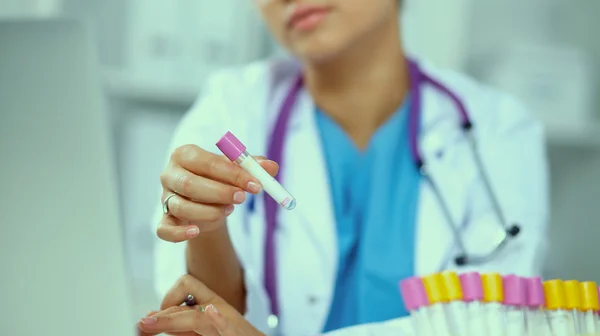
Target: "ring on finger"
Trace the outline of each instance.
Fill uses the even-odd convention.
[[[184,302],[187,306],[194,306],[196,305],[196,301],[194,296],[192,294],[188,294]]]
[[[169,213],[169,206],[168,204],[170,199],[173,197],[177,196],[176,194],[172,193],[167,196],[163,202],[162,206],[162,210],[165,215],[168,215]]]

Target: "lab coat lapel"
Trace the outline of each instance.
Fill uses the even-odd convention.
[[[307,333],[318,333],[325,321],[332,297],[337,267],[337,243],[334,216],[325,157],[322,150],[321,142],[315,119],[315,105],[306,91],[301,90],[297,99],[295,109],[288,125],[288,134],[285,142],[283,177],[286,187],[296,199],[297,205],[293,211],[280,211],[281,227],[278,233],[281,242],[294,245],[289,248],[283,248],[282,252],[291,254],[281,257],[294,265],[283,266],[289,271],[281,274],[290,274],[290,278],[281,281],[282,286],[287,286],[288,308],[296,314],[287,318],[297,321],[299,315],[304,315],[304,327]]]
[[[328,172],[320,138],[315,118],[315,104],[305,90],[301,90],[294,113],[289,126],[289,137],[286,146],[286,158],[290,175],[295,177],[293,181],[289,181],[294,190],[294,195],[298,203],[295,215],[302,220],[303,224],[312,237],[314,244],[311,248],[317,249],[322,256],[326,257],[324,266],[333,269],[336,265],[336,260],[333,256],[337,243],[336,239],[335,222],[331,197]]]
[[[421,119],[421,130],[419,140],[419,147],[425,162],[427,171],[431,180],[435,185],[449,208],[455,224],[459,226],[463,223],[466,186],[461,176],[461,163],[466,158],[463,143],[464,137],[458,125],[456,107],[442,93],[425,84],[422,88]],[[418,211],[416,265],[416,274],[421,275],[436,272],[441,268],[445,268],[454,257],[452,253],[453,238],[449,223],[443,212],[432,184],[424,177],[421,184],[420,203]]]
[[[332,248],[335,252],[336,241],[335,222],[329,184],[329,179],[325,157],[322,148],[321,141],[315,119],[315,104],[305,90],[301,90],[298,98],[297,105],[289,125],[289,134],[286,146],[285,159],[290,163],[285,165],[290,171],[289,176],[294,176],[294,180],[289,182],[294,189],[294,196],[298,203],[295,216],[302,220],[307,229],[313,237],[315,246],[310,246],[319,250],[323,256],[332,255]],[[332,258],[328,258],[327,267],[335,266]]]

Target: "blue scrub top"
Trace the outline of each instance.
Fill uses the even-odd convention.
[[[404,105],[383,125],[378,129],[364,151],[359,150],[339,125],[317,108],[317,122],[327,163],[336,221],[339,261],[333,300],[324,332],[359,324],[383,321],[408,315],[399,294],[398,281],[414,275],[416,211],[418,204],[420,176],[411,157],[408,139],[408,119],[409,103],[407,98]]]

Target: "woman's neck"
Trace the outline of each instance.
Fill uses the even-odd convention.
[[[305,76],[306,86],[319,108],[337,122],[348,134],[359,148],[365,148],[377,128],[387,120],[400,106],[409,88],[409,78],[404,54],[401,43],[397,20],[391,20],[387,27],[382,27],[364,36],[362,40],[329,61],[307,64],[305,68]]]

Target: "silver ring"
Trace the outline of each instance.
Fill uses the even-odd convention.
[[[175,194],[173,193],[169,195],[168,195],[163,202],[162,206],[162,210],[165,215],[167,215],[169,214],[169,210],[168,203],[171,198],[178,195]]]

